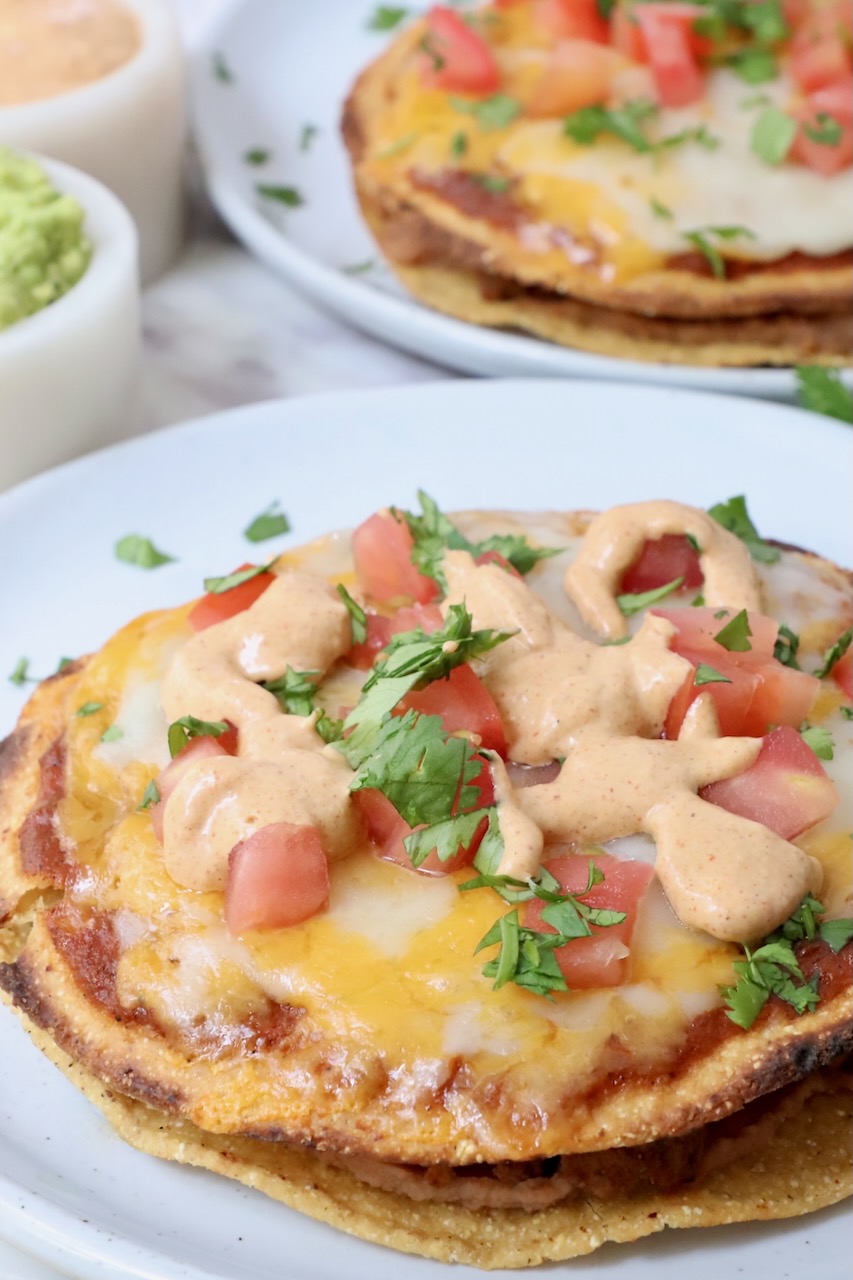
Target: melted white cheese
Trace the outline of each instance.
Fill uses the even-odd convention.
[[[160,706],[160,680],[131,683],[126,688],[113,723],[121,736],[112,741],[99,743],[93,750],[94,757],[118,771],[138,761],[165,769],[170,759],[167,741],[168,724]]]
[[[575,145],[563,135],[561,121],[517,123],[499,156],[510,168],[529,175],[540,174],[593,184],[625,215],[632,232],[662,254],[679,254],[691,249],[683,233],[716,226],[744,226],[756,237],[725,240],[726,256],[769,260],[799,250],[819,257],[839,252],[853,244],[853,169],[849,168],[827,179],[797,164],[768,165],[750,149],[752,126],[762,107],[744,107],[744,102],[756,98],[757,92],[730,71],[720,70],[708,76],[706,100],[686,108],[662,110],[648,128],[650,138],[665,138],[703,125],[720,143],[713,151],[692,141],[652,155],[639,153],[620,141],[602,136],[591,146]],[[792,83],[782,76],[760,91],[783,110],[793,95]],[[671,220],[654,214],[651,204],[653,198],[672,212]]]

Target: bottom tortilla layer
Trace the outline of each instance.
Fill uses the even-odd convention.
[[[441,1261],[463,1263],[484,1269],[525,1267],[587,1255],[607,1242],[633,1242],[667,1228],[704,1227],[794,1217],[832,1205],[852,1194],[849,1133],[851,1114],[850,1093],[840,1072],[833,1075],[833,1086],[811,1092],[776,1131],[770,1143],[713,1172],[701,1186],[688,1185],[669,1192],[651,1189],[602,1201],[587,1194],[537,1210],[489,1208],[418,1200],[369,1184],[310,1150],[254,1139],[217,1136],[112,1091],[59,1049],[47,1033],[27,1025],[32,1040],[102,1112],[121,1138],[143,1153],[216,1172],[256,1189],[299,1212],[370,1242]]]
[[[439,259],[414,264],[401,261],[395,251],[397,239],[392,218],[362,196],[362,211],[393,272],[416,299],[432,309],[479,326],[530,334],[555,344],[605,356],[649,362],[710,367],[787,366],[808,363],[837,367],[849,365],[853,348],[853,321],[849,312],[805,313],[774,312],[764,315],[700,320],[643,316],[521,286],[512,281]]]

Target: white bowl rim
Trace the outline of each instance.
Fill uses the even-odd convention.
[[[120,88],[120,82],[126,81],[131,84],[140,78],[145,79],[160,63],[163,45],[171,46],[179,41],[177,17],[167,0],[119,0],[120,4],[133,12],[139,23],[141,36],[139,47],[129,59],[105,75],[59,94],[23,103],[0,106],[0,121],[11,130],[29,128],[43,124],[57,110],[88,110],[105,109],[99,99],[109,97]]]
[[[136,227],[126,207],[108,188],[92,177],[73,167],[33,152],[11,148],[15,154],[34,161],[46,172],[57,189],[76,198],[86,212],[84,231],[92,243],[92,257],[84,274],[66,293],[34,314],[17,321],[0,331],[0,368],[4,361],[15,358],[25,346],[51,340],[62,327],[72,326],[81,309],[97,306],[99,297],[113,295],[117,283],[130,272],[138,284],[138,237]]]

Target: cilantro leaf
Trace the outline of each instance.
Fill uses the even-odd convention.
[[[697,688],[707,684],[716,683],[732,683],[731,679],[723,675],[713,667],[701,661],[695,669],[693,685]]]
[[[211,56],[211,68],[215,79],[219,82],[225,84],[230,84],[234,82],[234,76],[223,55],[221,52],[214,52]]]
[[[818,759],[831,761],[834,757],[834,740],[829,730],[820,726],[805,726],[800,732],[802,739],[810,748]]]
[[[259,147],[254,147],[246,150],[243,154],[243,161],[248,165],[255,167],[259,167],[266,164],[270,161],[272,152],[268,149]]]
[[[820,366],[797,366],[796,373],[798,384],[798,398],[803,408],[832,417],[849,424],[853,424],[853,392],[844,384],[838,371]]]
[[[81,705],[77,710],[75,714],[79,717],[87,717],[103,709],[104,704],[96,701],[90,701]]]
[[[315,730],[325,743],[332,744],[340,740],[343,734],[344,723],[342,719],[332,719],[326,711],[321,711],[315,723]]]
[[[522,575],[529,573],[538,561],[559,554],[560,548],[533,547],[521,534],[494,535],[478,543],[471,543],[441,511],[433,499],[423,491],[417,491],[421,510],[420,516],[403,510],[399,513],[406,522],[414,540],[411,556],[413,564],[423,573],[445,586],[441,565],[446,550],[464,550],[476,558],[492,550],[502,556]]]
[[[464,131],[460,130],[454,133],[450,143],[450,149],[451,155],[455,158],[459,158],[466,153],[468,146],[468,138]]]
[[[486,821],[487,829],[483,838],[492,841],[494,855],[499,859],[503,850],[503,841],[500,835],[496,806],[492,806],[455,815],[417,830],[404,838],[404,846],[414,866],[419,867],[433,850],[442,862],[454,856],[461,847],[468,847],[482,823]]]
[[[300,130],[299,143],[299,151],[304,152],[309,151],[320,132],[319,127],[310,123],[305,123]]]
[[[170,724],[167,739],[171,757],[174,758],[191,739],[200,736],[210,736],[216,738],[227,732],[230,726],[225,721],[215,722],[209,722],[187,715]]]
[[[380,5],[374,10],[367,23],[367,29],[376,32],[385,32],[394,29],[405,19],[409,12],[408,8]]]
[[[713,638],[717,643],[730,652],[745,652],[751,650],[750,638],[753,634],[750,628],[747,611],[743,608],[739,613],[735,614],[720,631]]]
[[[465,811],[474,804],[479,793],[471,784],[481,771],[483,759],[468,739],[447,736],[440,717],[426,715],[410,710],[402,716],[389,718],[381,727],[369,755],[360,765],[350,786],[350,790],[373,789],[381,791],[410,825],[441,823],[451,816],[455,806]]]
[[[715,277],[719,279],[726,278],[725,261],[718,247],[712,243],[712,238],[727,241],[742,237],[754,239],[754,233],[744,226],[713,226],[682,233],[683,238],[692,244],[707,260]]]
[[[653,103],[638,100],[625,103],[622,107],[611,110],[601,106],[589,106],[581,108],[564,119],[563,132],[580,145],[592,145],[601,134],[609,134],[619,139],[640,153],[654,151],[654,145],[640,127],[642,122],[657,114],[657,108]]]
[[[738,495],[715,505],[708,509],[708,514],[726,529],[734,534],[745,544],[753,559],[759,562],[767,564],[778,562],[781,553],[778,548],[772,546],[762,540],[748,514],[745,497]]]
[[[106,743],[119,740],[124,736],[123,730],[117,725],[114,724],[110,726],[101,734],[100,741]]]
[[[337,592],[345,606],[350,616],[352,641],[353,644],[363,644],[367,638],[367,619],[365,611],[353,598],[343,584],[337,584]]]
[[[174,562],[174,557],[157,549],[150,539],[136,534],[131,534],[123,537],[116,542],[114,548],[115,556],[119,561],[145,569],[152,569],[167,563]]]
[[[253,519],[244,531],[244,537],[251,542],[255,543],[267,540],[290,531],[290,524],[286,515],[280,509],[277,501]]]
[[[649,203],[653,213],[656,217],[667,220],[672,220],[673,216],[672,210],[654,197],[652,197]]]
[[[142,799],[137,807],[137,811],[148,811],[154,805],[161,801],[161,795],[156,780],[152,779],[147,785],[143,793]]]
[[[835,953],[839,952],[853,937],[853,919],[833,919],[820,923],[819,928],[820,936]]]
[[[305,201],[298,189],[292,186],[279,184],[255,183],[255,190],[258,195],[265,199],[277,202],[288,208],[295,209],[304,205]]]
[[[850,647],[853,640],[853,628],[848,628],[825,653],[821,664],[814,674],[819,678],[824,678],[829,675],[838,662],[842,659]]]
[[[34,678],[28,675],[29,667],[29,659],[25,657],[21,657],[8,677],[9,682],[19,687],[24,685],[27,681],[32,681]]]
[[[746,47],[730,54],[725,60],[727,65],[732,68],[741,79],[750,84],[761,84],[775,79],[779,73],[778,60],[770,48],[760,47]]]
[[[376,260],[372,258],[345,265],[340,268],[342,274],[352,276],[364,275],[371,271],[376,265]]]
[[[319,670],[298,672],[288,665],[284,675],[278,679],[261,682],[262,687],[275,695],[284,713],[302,716],[310,716],[314,709],[314,700],[316,693],[316,683],[314,678],[320,675]]]
[[[799,664],[796,657],[800,643],[800,637],[784,624],[780,624],[777,638],[774,645],[773,657],[783,665],[799,671]]]
[[[389,159],[401,154],[411,147],[418,139],[420,135],[415,130],[402,136],[397,140],[376,152],[377,159]]]
[[[621,612],[626,616],[632,616],[676,591],[683,585],[684,576],[682,575],[661,586],[642,593],[629,593],[621,594],[616,597],[616,602]]]
[[[469,173],[468,177],[484,190],[492,194],[502,194],[508,192],[512,185],[512,179],[499,175],[487,173]]]
[[[276,563],[277,556],[267,563],[256,566],[250,566],[227,575],[204,578],[204,587],[207,592],[213,594],[223,594],[264,573],[271,571],[271,567]]]
[[[457,113],[471,115],[484,131],[493,131],[507,128],[522,111],[522,104],[516,99],[502,93],[496,93],[488,97],[474,100],[450,96],[450,104]]]
[[[774,167],[780,165],[788,154],[797,132],[797,122],[777,107],[772,105],[766,107],[755,120],[751,131],[750,142],[751,150],[767,164]]]
[[[825,112],[817,112],[814,124],[804,123],[803,127],[805,135],[819,145],[834,147],[840,142],[842,135],[842,128],[834,117]]]

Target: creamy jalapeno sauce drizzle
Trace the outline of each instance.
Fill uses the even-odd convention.
[[[512,760],[533,766],[562,758],[560,774],[551,782],[516,790],[500,760],[493,767],[504,852],[499,871],[523,878],[537,875],[547,844],[570,841],[585,845],[645,831],[657,841],[657,875],[682,922],[724,940],[752,940],[781,923],[822,880],[821,864],[765,827],[707,803],[696,794],[701,787],[747,770],[760,750],[761,738],[721,738],[713,706],[706,696],[694,703],[677,741],[660,739],[667,708],[693,667],[667,647],[675,629],[667,620],[648,615],[629,644],[600,646],[578,637],[523,581],[493,564],[477,565],[466,551],[447,551],[443,562],[448,589],[442,609],[464,601],[478,628],[499,628],[517,633],[477,662],[477,669],[500,710]],[[165,805],[163,858],[177,883],[196,889],[223,888],[230,848],[253,831],[276,821],[318,826],[328,857],[342,858],[363,843],[363,830],[347,788],[353,774],[339,753],[316,734],[313,718],[283,714],[275,697],[256,682],[281,677],[288,666],[322,675],[351,648],[349,615],[328,584],[308,573],[282,573],[250,609],[191,638],[177,654],[163,684],[163,708],[169,718],[229,719],[239,728],[239,755],[191,764]],[[617,508],[593,520],[565,584],[585,620],[607,636],[622,635],[625,623],[614,600],[619,581],[647,539],[688,531],[698,542],[708,603],[755,610],[761,597],[751,561],[741,542],[699,511],[662,501]]]

